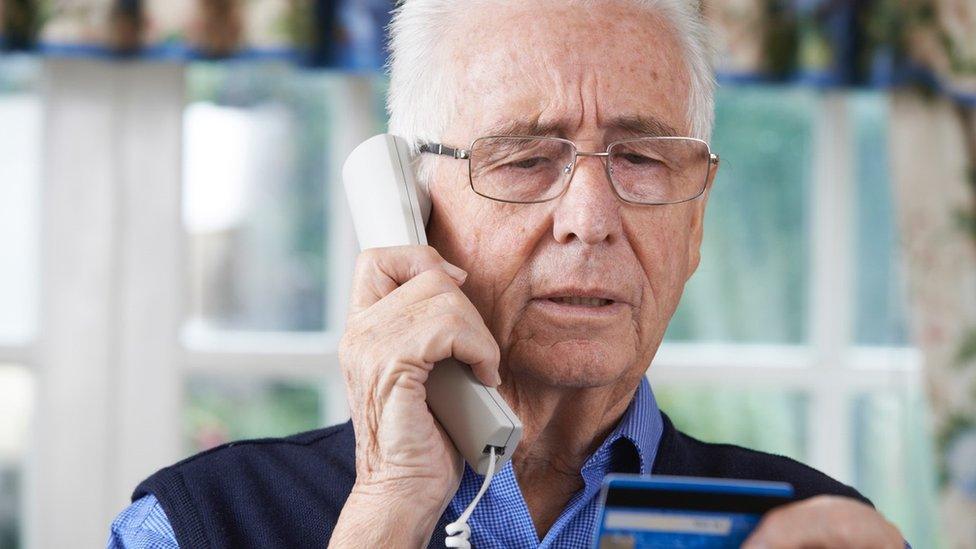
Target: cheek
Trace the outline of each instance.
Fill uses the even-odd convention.
[[[625,226],[630,228],[627,233],[644,275],[645,290],[642,305],[643,312],[642,316],[646,323],[667,323],[676,307],[682,293],[686,274],[688,242],[687,217],[682,205],[671,205],[661,209],[658,215],[651,216],[643,215],[625,221]]]
[[[438,192],[434,189],[432,214],[428,229],[429,242],[446,260],[466,270],[469,276],[462,289],[475,305],[494,334],[500,338],[502,327],[510,323],[506,317],[516,305],[505,303],[515,300],[526,291],[518,281],[521,269],[525,265],[540,234],[545,232],[540,223],[533,220],[533,212],[521,205],[511,205],[491,201],[477,195],[464,184]]]
[[[431,217],[427,227],[429,245],[436,248],[446,260],[468,271],[470,275],[483,249],[481,242],[483,231],[479,230],[481,219],[485,217],[483,206],[473,199],[478,197],[468,188],[466,173],[458,162],[458,165],[441,162],[436,167],[430,189],[432,205]]]
[[[469,296],[482,313],[488,326],[499,341],[505,341],[512,325],[514,317],[518,314],[529,292],[527,265],[538,241],[546,232],[544,225],[537,223],[533,224],[531,212],[527,212],[525,206],[490,203],[484,210],[491,213],[490,217],[472,220],[472,224],[476,224],[466,253],[475,258],[469,276],[471,286]]]

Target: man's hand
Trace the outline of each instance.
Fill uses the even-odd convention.
[[[344,375],[356,440],[356,482],[336,525],[331,546],[389,546],[395,540],[399,546],[418,546],[427,538],[459,485],[462,461],[450,439],[428,410],[424,382],[435,363],[452,356],[469,365],[481,382],[494,387],[498,382],[499,348],[476,308],[459,289],[467,276],[464,271],[446,262],[433,248],[423,245],[364,250],[357,260],[347,326],[339,346],[339,361]]]
[[[833,496],[819,496],[778,508],[766,515],[742,547],[746,549],[802,548],[810,548],[903,549],[904,542],[899,530],[871,507],[853,499]]]

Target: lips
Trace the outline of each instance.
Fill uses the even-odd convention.
[[[537,293],[535,299],[548,301],[558,304],[585,307],[603,307],[620,303],[625,304],[630,302],[625,293],[604,287],[565,286]]]
[[[615,302],[614,300],[594,297],[570,296],[549,297],[547,300],[560,304],[589,307],[600,307],[609,305]]]
[[[590,330],[606,327],[618,326],[631,307],[622,293],[602,288],[563,287],[534,297],[529,304],[530,310],[542,316],[550,329],[580,330],[581,329]]]

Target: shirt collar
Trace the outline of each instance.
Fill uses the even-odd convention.
[[[663,421],[656,401],[646,376],[642,377],[631,403],[615,428],[594,455],[593,459],[604,453],[613,453],[619,459],[622,452],[636,453],[640,471],[629,471],[648,475],[652,470],[663,428]]]
[[[642,377],[627,409],[609,436],[583,465],[581,473],[584,481],[584,489],[572,498],[541,544],[544,548],[559,544],[565,535],[581,532],[586,539],[591,539],[593,524],[596,520],[596,499],[605,476],[610,472],[651,473],[663,429],[663,420],[647,379]],[[476,546],[535,546],[540,544],[510,460],[497,474],[470,518],[472,540]],[[443,517],[438,532],[450,521],[458,517],[479,490],[483,479],[466,464],[459,488]],[[582,516],[582,522],[572,522]]]

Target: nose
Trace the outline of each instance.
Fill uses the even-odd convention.
[[[569,243],[575,238],[588,245],[594,245],[604,241],[612,241],[621,234],[622,226],[620,215],[621,201],[616,197],[606,173],[604,165],[605,158],[588,155],[581,155],[577,157],[575,170],[566,190],[556,203],[553,222],[554,238],[558,243]]]

